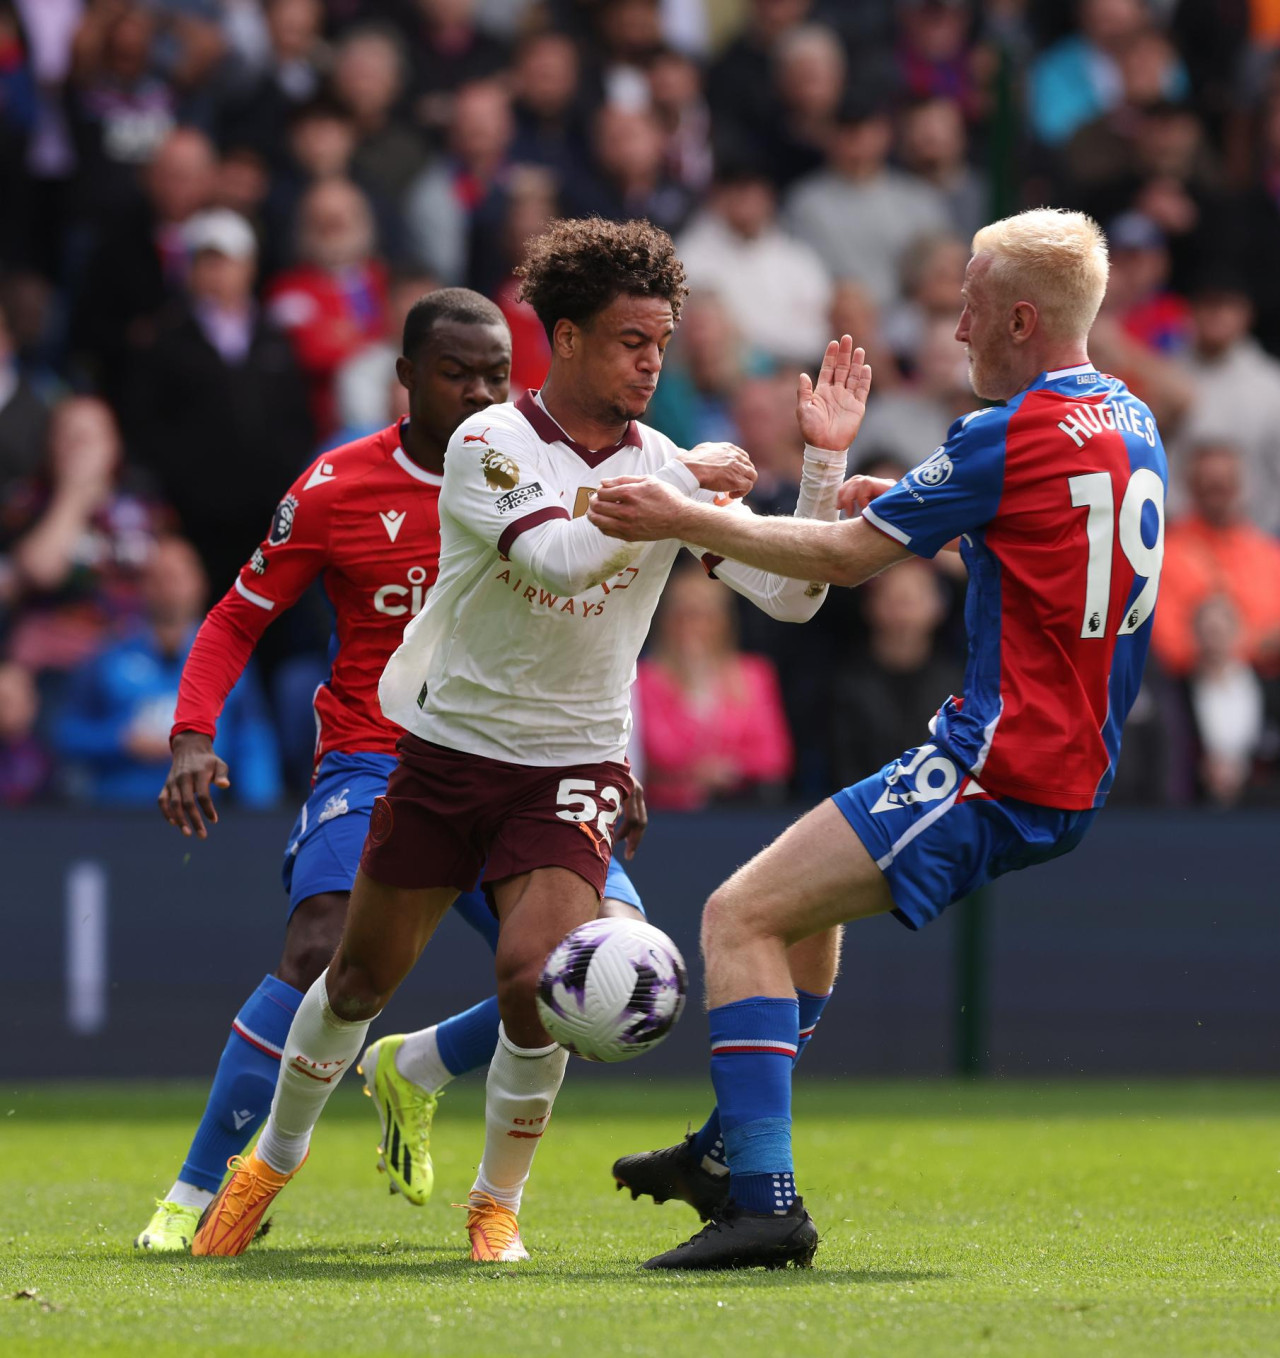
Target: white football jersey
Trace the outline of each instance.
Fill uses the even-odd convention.
[[[441,538],[438,578],[422,611],[410,622],[378,688],[384,713],[408,731],[435,744],[521,765],[556,767],[623,759],[631,726],[629,696],[639,652],[681,542],[628,543],[608,538],[586,522],[539,533],[545,524],[584,518],[590,492],[611,476],[660,474],[679,489],[709,499],[685,466],[672,462],[679,450],[663,434],[633,421],[619,445],[593,452],[570,439],[531,392],[510,403],[493,406],[463,422],[450,440],[439,502]],[[750,596],[796,595],[797,583],[726,562],[716,573]],[[547,582],[569,578],[565,564],[549,568],[540,544],[555,543],[558,563],[566,543],[587,566],[579,586],[557,588]],[[808,617],[821,601],[822,587],[798,585]]]

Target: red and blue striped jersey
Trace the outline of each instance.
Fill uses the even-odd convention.
[[[1149,409],[1118,380],[1084,365],[1043,374],[1006,405],[972,413],[953,424],[943,445],[863,512],[868,521],[921,556],[930,557],[957,536],[970,576],[965,610],[968,656],[963,696],[949,698],[936,716],[935,738],[986,792],[1071,811],[1101,806],[1113,781],[1122,725],[1141,685],[1163,557],[1167,464],[1159,432]]]

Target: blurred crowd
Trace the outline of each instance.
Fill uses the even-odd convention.
[[[429,288],[464,283],[495,298],[514,332],[513,391],[541,383],[549,349],[512,273],[530,236],[556,215],[645,216],[675,235],[693,289],[649,418],[681,445],[722,437],[746,446],[761,472],[751,503],[765,514],[792,511],[802,458],[793,418],[795,375],[843,330],[869,351],[875,389],[850,467],[895,477],[931,451],[974,402],[953,331],[970,233],[991,217],[1041,202],[1089,210],[1109,233],[1114,271],[1092,353],[1153,406],[1166,437],[1173,481],[1151,672],[1131,719],[1115,797],[1128,803],[1220,805],[1280,800],[1280,12],[1278,0],[364,0],[0,0],[0,805],[55,799],[147,804],[163,779],[177,679],[197,623],[262,537],[283,488],[315,454],[404,413],[393,365],[405,310]],[[692,567],[673,576],[636,685],[637,750],[656,808],[818,797],[912,746],[963,673],[962,565],[907,563],[860,591],[837,591],[804,629],[770,623]],[[223,715],[220,742],[242,805],[269,806],[306,785],[313,737],[309,696],[326,671],[327,609],[318,590],[272,628]]]

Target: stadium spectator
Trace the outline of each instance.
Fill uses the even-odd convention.
[[[1127,333],[1150,350],[1167,355],[1180,356],[1188,349],[1191,338],[1191,314],[1186,300],[1168,288],[1169,258],[1163,234],[1155,223],[1140,213],[1131,211],[1116,219],[1108,230],[1111,266],[1108,286],[1107,305]]]
[[[781,189],[821,167],[846,89],[848,65],[845,49],[835,32],[823,24],[805,23],[786,31],[777,42],[773,77],[778,104],[757,157],[751,158]]]
[[[893,127],[885,110],[851,99],[842,107],[829,141],[826,168],[800,180],[788,194],[785,214],[789,227],[816,249],[835,278],[853,278],[866,286],[880,307],[893,302],[900,292],[899,273],[903,255],[918,237],[947,229],[947,204],[938,189],[888,164]]]
[[[978,79],[978,67],[971,45],[972,13],[968,0],[903,0],[896,7],[898,32],[896,58],[898,88],[909,100],[953,102],[967,120],[976,120],[983,110],[983,92]]]
[[[740,653],[735,640],[732,597],[724,587],[708,579],[701,567],[694,565],[674,571],[659,610],[652,647],[638,665],[635,698],[640,710],[648,805],[657,810],[692,810],[723,800],[762,800],[776,795],[791,772],[793,755],[776,674],[766,658]]]
[[[900,386],[903,376],[895,356],[892,336],[897,325],[892,321],[882,324],[881,310],[867,288],[853,279],[837,280],[833,293],[830,311],[830,335],[858,335],[858,342],[865,350],[868,362],[873,366],[875,391],[882,396]],[[909,342],[912,352],[918,344],[918,337],[912,334]],[[909,297],[906,306],[910,307]]]
[[[679,330],[670,345],[657,390],[645,418],[683,448],[692,447],[700,442],[722,440],[738,442],[742,436],[732,416],[732,400],[744,377],[766,371],[769,363],[743,342],[723,302],[713,293],[695,293],[686,301]]]
[[[123,458],[122,438],[110,407],[90,397],[69,397],[54,408],[48,429],[47,455],[40,470],[30,478],[0,488],[0,603],[12,608],[7,655],[36,671],[65,671],[80,663],[112,628],[139,615],[138,574],[168,516]]]
[[[902,262],[903,299],[888,312],[883,329],[884,337],[900,364],[908,369],[914,369],[917,354],[933,322],[953,322],[969,256],[968,239],[946,234],[920,237],[904,256]],[[889,366],[881,362],[881,355],[877,352],[873,358],[876,389],[882,394],[886,388],[884,378],[889,375]],[[863,336],[874,337],[875,329],[850,330],[867,349]],[[846,333],[837,326],[831,333]],[[867,348],[868,357],[872,359],[873,349]]]
[[[663,129],[654,113],[647,108],[633,109],[617,104],[606,104],[596,115],[593,133],[593,162],[595,173],[584,180],[564,186],[562,193],[567,213],[573,216],[597,215],[619,221],[644,217],[671,233],[678,232],[688,217],[693,202],[689,189],[668,177],[664,168],[665,150]]]
[[[831,671],[831,694],[822,707],[834,714],[830,738],[835,781],[843,785],[857,781],[869,769],[878,769],[918,741],[938,707],[939,696],[957,692],[963,684],[963,664],[942,646],[939,633],[948,611],[947,598],[936,568],[922,560],[911,560],[873,580],[859,595],[867,630],[865,643],[850,645],[847,635]]]
[[[189,261],[183,232],[187,221],[210,204],[216,187],[217,161],[212,143],[194,128],[179,128],[166,137],[147,166],[143,180],[144,199],[135,210],[103,217],[108,223],[87,268],[87,281],[78,302],[73,339],[110,400],[118,400],[130,354],[152,340],[158,316],[168,302],[181,293]]]
[[[1062,38],[1038,58],[1032,67],[1029,89],[1029,108],[1032,125],[1038,140],[1053,148],[1066,142],[1077,129],[1116,105],[1122,97],[1123,85],[1119,62],[1124,48],[1137,37],[1150,20],[1144,0],[1081,0],[1078,13],[1079,31]],[[1186,71],[1180,65],[1171,74],[1163,95],[1172,98],[1183,97],[1187,91]]]
[[[776,194],[762,171],[730,163],[718,171],[706,209],[693,220],[677,243],[691,287],[714,292],[724,304],[742,336],[759,351],[782,363],[816,363],[828,340],[827,319],[833,284],[821,259],[811,247],[784,232],[778,224]]]
[[[664,48],[655,54],[647,68],[651,108],[662,129],[664,137],[663,170],[666,177],[695,194],[704,192],[712,178],[711,113],[704,94],[701,68],[687,55],[672,48]]]
[[[1192,512],[1167,524],[1159,600],[1152,640],[1154,652],[1168,673],[1183,677],[1193,669],[1198,651],[1194,627],[1197,611],[1211,597],[1222,594],[1231,602],[1239,618],[1238,656],[1265,673],[1274,674],[1280,663],[1280,542],[1248,521],[1245,511],[1243,462],[1238,447],[1226,442],[1207,442],[1192,448],[1186,470]]]
[[[315,445],[305,382],[287,336],[253,299],[257,247],[247,222],[227,210],[215,209],[191,219],[185,237],[192,260],[185,301],[174,305],[133,367],[127,406],[131,451],[150,473],[177,514],[185,536],[193,543],[213,588],[221,595],[260,539],[280,493],[310,457]]]
[[[950,230],[966,241],[990,218],[989,187],[984,177],[968,161],[967,132],[960,103],[953,99],[931,98],[908,106],[901,115],[898,134],[899,158],[903,167],[940,192],[946,208]]]
[[[328,57],[322,39],[324,13],[321,0],[266,0],[264,10],[267,47],[258,70],[235,86],[220,108],[219,131],[223,145],[252,145],[266,157],[274,170],[283,167],[287,156],[286,131],[295,112],[319,95]]]
[[[716,114],[718,135],[741,147],[744,153],[758,157],[766,153],[778,115],[778,102],[773,78],[778,40],[807,18],[813,0],[749,0],[745,24],[709,67],[707,86],[709,101]]]
[[[371,26],[351,30],[343,36],[336,49],[332,77],[334,94],[353,117],[357,138],[352,164],[353,177],[397,206],[427,159],[428,150],[419,132],[400,121],[395,112],[405,84],[405,52],[396,32]]]
[[[28,669],[12,662],[0,661],[0,806],[11,807],[30,803],[41,798],[50,791],[53,772],[53,759],[36,733],[40,704],[34,677]]]
[[[73,675],[54,732],[55,746],[70,768],[77,795],[98,805],[152,805],[170,760],[169,738],[182,666],[205,608],[207,583],[193,547],[181,539],[169,537],[156,543],[142,576],[146,620],[122,640],[107,645]],[[277,802],[282,791],[276,742],[253,671],[247,671],[230,694],[220,719],[217,749],[237,772],[231,794],[242,806],[269,807]]]
[[[1223,440],[1237,447],[1244,462],[1246,481],[1244,509],[1254,524],[1268,532],[1280,534],[1280,362],[1266,353],[1250,332],[1254,311],[1242,280],[1230,271],[1220,269],[1205,275],[1191,297],[1192,347],[1186,371],[1178,373],[1190,401],[1185,423],[1170,444],[1173,466],[1185,465],[1189,451],[1197,442]]]
[[[954,320],[934,319],[929,323],[916,356],[915,380],[890,393],[872,392],[857,443],[857,449],[875,449],[913,467],[939,445],[954,419],[978,407],[969,384],[965,349],[956,342]]]
[[[570,182],[588,173],[590,150],[585,130],[585,112],[579,86],[581,67],[577,46],[565,33],[546,31],[530,35],[518,48],[511,71],[515,133],[511,148],[512,161],[545,166],[556,174],[558,184]]]
[[[273,278],[267,287],[267,303],[271,319],[289,334],[297,357],[309,383],[312,418],[317,432],[324,437],[334,430],[333,379],[338,367],[368,342],[378,339],[385,329],[387,269],[377,256],[373,215],[368,199],[352,182],[335,178],[314,184],[300,203],[297,226],[298,265]]]
[[[416,122],[432,133],[442,133],[456,116],[452,96],[466,86],[498,76],[509,60],[505,45],[483,30],[476,21],[476,0],[408,0],[399,12],[409,43],[409,69],[413,75],[410,92]]]
[[[1251,666],[1241,659],[1241,621],[1234,604],[1226,595],[1214,594],[1205,599],[1194,612],[1193,629],[1196,651],[1194,667],[1185,684],[1185,699],[1190,713],[1196,753],[1196,780],[1200,796],[1218,806],[1229,806],[1243,799],[1254,772],[1255,760],[1263,745],[1266,718],[1264,686]]]
[[[478,82],[461,87],[453,100],[453,117],[449,133],[449,155],[427,167],[408,189],[404,207],[411,254],[416,264],[448,286],[466,283],[478,261],[473,258],[471,226],[475,214],[486,206],[492,216],[500,216],[497,187],[507,166],[514,128],[509,96],[497,82]]]
[[[492,296],[505,317],[512,334],[512,361],[509,389],[514,393],[540,388],[549,368],[551,357],[550,341],[532,306],[520,299],[520,280],[514,272],[516,265],[523,260],[529,240],[543,232],[556,214],[557,199],[552,172],[545,167],[534,165],[514,165],[507,178],[505,188],[506,217],[502,227],[502,242],[505,248],[504,262],[508,271],[492,290]]]
[[[410,271],[394,277],[390,283],[386,328],[383,336],[359,349],[341,365],[336,374],[335,391],[339,432],[334,441],[335,446],[385,427],[401,411],[399,398],[392,399],[393,389],[403,392],[396,376],[396,361],[402,351],[402,338],[406,316],[414,303],[438,286],[430,276]]]
[[[48,415],[46,403],[21,371],[16,342],[9,323],[9,306],[0,298],[0,492],[9,484],[34,472],[43,454]]]

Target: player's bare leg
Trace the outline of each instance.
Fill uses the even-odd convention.
[[[702,1127],[687,1134],[681,1142],[663,1149],[624,1155],[614,1162],[612,1171],[617,1189],[629,1188],[633,1200],[648,1195],[657,1204],[673,1199],[688,1203],[705,1222],[720,1212],[728,1201],[730,1187],[718,1106],[714,1107]],[[835,926],[791,945],[787,950],[787,962],[798,1005],[799,1029],[796,1056],[797,1062],[811,1039],[834,985],[839,963],[843,927]]]
[[[300,1167],[307,1154],[312,1131],[333,1089],[357,1058],[370,1024],[407,974],[457,893],[453,888],[405,889],[377,883],[360,872],[354,884],[342,937],[328,969],[319,976],[302,1000],[287,1037],[271,1113],[253,1152],[233,1162],[233,1175],[204,1213],[192,1247],[193,1254],[236,1254],[246,1249],[274,1197]]]
[[[566,933],[596,916],[600,905],[595,890],[568,868],[547,867],[494,884],[494,897],[501,923],[496,968],[501,1027],[486,1086],[486,1132],[484,1153],[469,1200],[468,1228],[474,1260],[502,1262],[528,1258],[519,1234],[516,1216],[536,1151],[564,1075],[568,1053],[551,1039],[541,1024],[534,999],[544,960]]]
[[[730,1200],[710,1224],[685,1244],[647,1261],[645,1267],[658,1269],[808,1266],[817,1247],[818,1233],[796,1192],[791,1157],[790,1122],[791,1075],[799,1039],[798,1007],[789,967],[789,949],[845,922],[889,911],[894,904],[883,875],[835,804],[827,801],[806,815],[713,894],[704,910],[702,943],[707,966],[713,1077],[722,1119],[726,1157],[732,1172]]]

